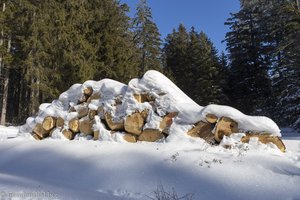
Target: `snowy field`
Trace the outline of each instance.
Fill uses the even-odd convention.
[[[287,152],[283,153],[266,145],[251,145],[236,146],[230,149],[225,149],[219,146],[213,147],[208,146],[200,139],[182,143],[175,142],[165,143],[139,143],[135,144],[111,142],[104,142],[81,139],[71,141],[54,139],[49,138],[42,141],[22,137],[12,138],[17,135],[18,129],[14,127],[0,127],[0,199],[101,199],[105,200],[132,199],[150,199],[158,185],[162,184],[167,191],[176,190],[178,195],[193,194],[195,200],[202,199],[252,199],[293,200],[300,199],[300,134],[288,129],[283,130],[283,140],[287,148]]]

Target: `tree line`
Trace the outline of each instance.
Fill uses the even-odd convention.
[[[231,29],[226,35],[227,53],[219,53],[213,43],[205,33],[197,30],[193,27],[188,30],[182,23],[162,40],[157,26],[152,17],[151,9],[147,4],[146,0],[140,0],[133,18],[128,17],[129,6],[116,0],[103,0],[99,1],[89,0],[53,0],[49,1],[21,0],[1,0],[0,25],[0,94],[1,124],[9,123],[18,124],[23,123],[28,116],[36,114],[39,104],[43,102],[50,102],[74,83],[81,83],[87,80],[99,80],[105,78],[111,78],[125,83],[136,77],[141,77],[148,69],[155,69],[165,74],[179,86],[184,92],[201,105],[206,105],[212,103],[224,104],[233,106],[248,114],[261,114],[270,116],[282,125],[292,125],[300,127],[300,106],[299,72],[300,28],[299,5],[297,0],[240,0],[240,11],[231,15],[225,23]]]

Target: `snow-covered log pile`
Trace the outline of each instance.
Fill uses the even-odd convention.
[[[281,135],[278,126],[270,119],[266,117],[260,117],[248,116],[231,107],[216,105],[209,105],[205,107],[199,106],[185,94],[171,81],[159,72],[151,70],[146,73],[141,79],[133,79],[126,85],[116,81],[108,79],[104,79],[100,81],[87,81],[82,84],[75,84],[68,90],[60,95],[58,100],[54,100],[51,104],[44,104],[40,105],[38,116],[28,118],[26,123],[21,129],[21,133],[31,132],[33,137],[39,140],[49,137],[73,139],[81,136],[96,140],[126,141],[129,142],[146,141],[151,142],[160,141],[164,141],[168,142],[189,139],[193,137],[201,138],[211,144],[219,144],[222,140],[224,136],[228,137],[236,132],[241,135],[240,141],[246,143],[255,138],[263,143],[274,143],[281,151],[285,151],[285,147],[280,138]]]

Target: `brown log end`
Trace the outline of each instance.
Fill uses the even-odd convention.
[[[72,131],[68,129],[64,129],[62,132],[62,133],[67,139],[72,140],[73,140],[76,134],[72,132]]]
[[[79,120],[76,118],[72,119],[71,119],[68,124],[69,125],[69,129],[74,133],[78,133],[79,131]]]
[[[43,128],[42,124],[38,123],[37,123],[34,129],[32,130],[33,134],[35,134],[39,136],[39,137],[43,139],[44,138],[48,137],[49,135],[49,131],[47,131]]]
[[[164,137],[163,133],[159,130],[155,129],[146,129],[139,135],[138,140],[141,141],[154,142],[158,140],[163,138]]]
[[[212,124],[215,124],[217,122],[218,118],[216,115],[211,114],[207,114],[205,120],[206,118],[206,121]]]
[[[111,115],[110,113],[106,112],[104,115],[104,116],[106,123],[111,130],[115,131],[120,130],[124,130],[124,120],[118,121],[114,121],[114,120]]]
[[[124,123],[124,127],[126,131],[132,134],[136,135],[140,135],[142,132],[142,130],[146,120],[147,112],[145,111],[141,112],[143,113],[136,112],[138,113],[134,113],[131,115],[127,116]]]
[[[231,135],[233,133],[238,133],[238,123],[231,119],[232,118],[225,117],[221,117],[218,121],[216,125],[215,130],[214,137],[217,142],[219,142],[223,139],[224,135],[227,136]]]
[[[128,133],[126,133],[123,137],[124,140],[130,143],[136,143],[137,141],[137,140],[136,136]]]
[[[56,125],[56,118],[50,116],[46,116],[48,117],[45,117],[42,123],[42,126],[44,130],[49,131],[53,129]]]

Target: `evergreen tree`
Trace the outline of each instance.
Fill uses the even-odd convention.
[[[232,15],[225,24],[230,26],[231,31],[226,34],[227,47],[231,64],[229,70],[230,74],[229,81],[230,90],[229,95],[234,106],[246,113],[256,113],[265,103],[270,96],[271,92],[271,87],[270,80],[268,76],[269,64],[268,66],[269,61],[268,57],[261,56],[262,46],[262,37],[259,27],[259,19],[256,12],[258,7],[248,6],[242,6],[241,10],[237,13]]]
[[[252,105],[246,109],[249,112],[254,112],[256,107],[262,107],[263,114],[269,114],[281,125],[285,126],[293,124],[299,126],[300,111],[299,104],[300,99],[299,68],[299,47],[300,43],[299,8],[296,1],[284,0],[262,0],[258,1],[250,0],[241,0],[241,10],[232,17],[227,23],[230,27],[232,31],[227,34],[227,40],[231,64],[230,70],[232,75],[231,82],[232,87],[240,85],[237,89],[247,88],[249,84],[256,87],[249,87],[249,91],[239,94],[232,90],[232,98],[237,100],[235,105]],[[260,90],[254,90],[260,85]],[[264,99],[259,100],[259,97],[264,97]],[[245,98],[251,99],[250,103]],[[252,99],[258,100],[260,101],[252,101]],[[258,85],[254,84],[261,83]]]
[[[219,61],[216,50],[212,43],[204,32],[197,33],[193,27],[188,34],[182,23],[176,32],[174,29],[173,33],[168,35],[164,49],[166,60],[166,65],[172,73],[178,86],[188,95],[198,103],[202,105],[206,105],[210,103],[217,103],[224,102],[224,91],[220,84],[222,84],[223,77],[221,78],[222,72],[221,74],[222,67]]]
[[[92,1],[93,0],[83,1],[79,0],[69,1],[56,0],[50,1],[18,0],[14,1],[8,1],[11,12],[4,16],[1,12],[1,25],[3,20],[11,32],[12,49],[11,54],[11,64],[9,76],[12,81],[8,86],[8,119],[10,121],[18,122],[22,121],[27,117],[37,112],[39,104],[43,102],[50,102],[62,92],[75,83],[82,82],[91,79],[99,80],[105,78],[111,78],[126,82],[132,78],[137,76],[137,57],[135,44],[132,40],[132,34],[129,29],[130,27],[130,19],[126,14],[128,7],[114,0]]]
[[[8,97],[9,93],[8,94],[9,78],[9,73],[11,69],[11,49],[12,51],[11,44],[11,29],[10,29],[8,17],[9,17],[11,12],[12,12],[12,7],[9,6],[10,2],[8,1],[1,1],[0,6],[0,25],[1,23],[0,32],[0,108],[1,112],[0,119],[0,124],[5,126],[6,122],[7,108],[8,101]]]
[[[189,44],[189,34],[188,34],[186,29],[183,24],[180,24],[176,32],[175,28],[172,33],[167,35],[166,40],[165,38],[164,53],[166,65],[166,69],[170,69],[169,70],[174,78],[175,82],[178,86],[180,88],[185,92],[189,91],[189,87],[187,83],[188,79],[188,75],[186,70],[184,69],[187,65],[188,60],[187,55],[188,57],[188,52],[187,52]]]
[[[140,0],[139,4],[137,5],[136,14],[133,20],[134,41],[137,46],[139,50],[138,55],[139,53],[139,75],[143,75],[148,69],[153,69],[161,71],[162,70],[161,55],[161,47],[160,49],[161,43],[160,34],[156,25],[153,21],[150,7],[147,4],[146,0]]]

